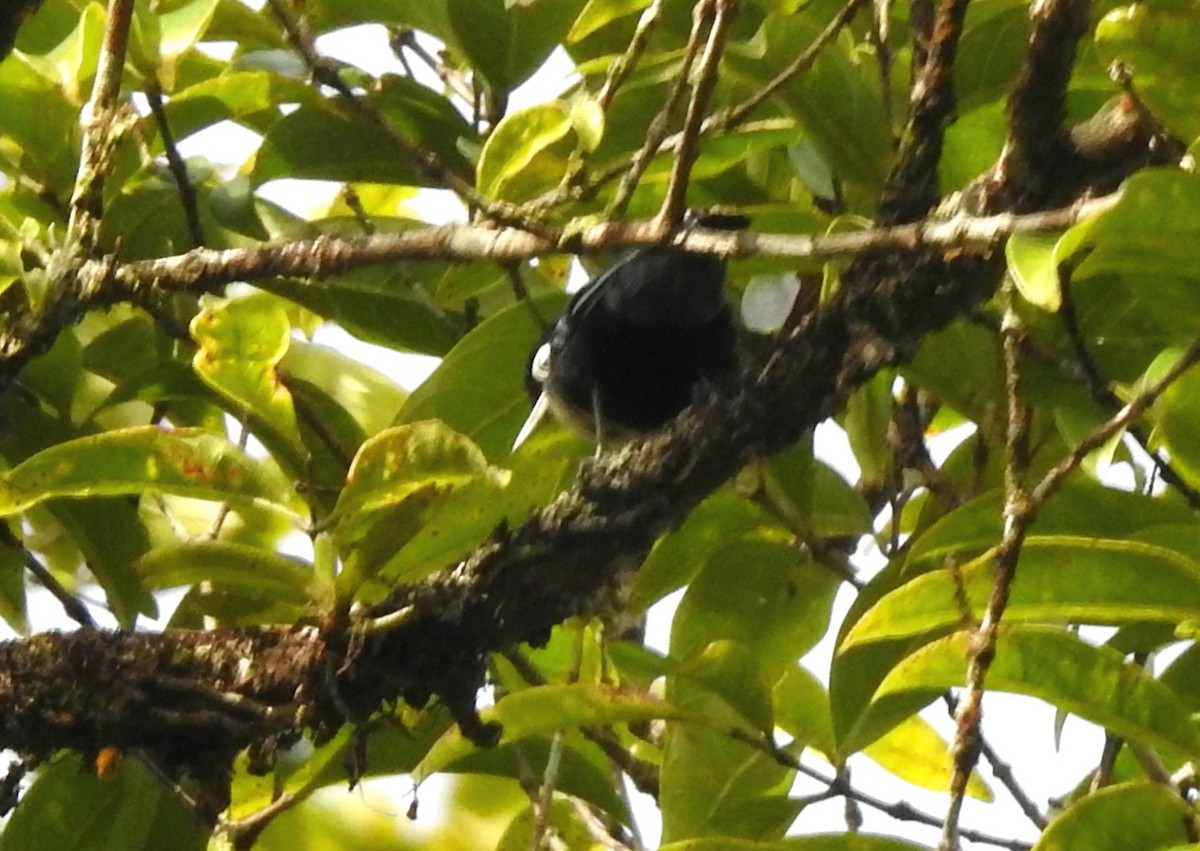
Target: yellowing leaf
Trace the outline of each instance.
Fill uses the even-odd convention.
[[[252,502],[283,510],[292,488],[278,473],[256,462],[222,436],[199,429],[164,430],[154,426],[142,426],[62,442],[36,454],[0,476],[0,516],[17,514],[47,499],[62,497],[82,497],[138,494],[151,490],[196,498],[233,502]]]

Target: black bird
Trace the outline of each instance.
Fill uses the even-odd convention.
[[[556,323],[548,329],[530,356],[527,386],[535,405],[514,443],[514,449],[524,441],[549,410],[559,419],[602,440],[620,439],[660,429],[692,401],[696,384],[731,371],[736,365],[736,330],[724,295],[725,263],[718,257],[659,246],[630,251],[576,293]],[[689,224],[724,230],[739,230],[750,224],[744,216],[708,214],[694,218]]]

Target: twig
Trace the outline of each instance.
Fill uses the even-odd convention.
[[[1071,279],[1073,268],[1060,269],[1061,303],[1059,314],[1066,330],[1068,339],[1076,354],[1084,381],[1093,399],[1111,410],[1121,408],[1121,401],[1112,390],[1110,384],[1104,379],[1083,335],[1073,297]],[[1149,435],[1135,423],[1131,423],[1127,431],[1154,462],[1164,481],[1176,489],[1194,509],[1200,509],[1200,492],[1189,484],[1175,469],[1171,462],[1157,450],[1151,448]]]
[[[951,783],[951,798],[938,851],[950,851],[957,847],[958,822],[968,783],[979,757],[981,742],[982,701],[987,674],[996,650],[1000,622],[1007,605],[1020,551],[1036,510],[1030,503],[1024,480],[1028,465],[1030,412],[1020,395],[1020,354],[1024,328],[1015,309],[1015,284],[1007,278],[1000,289],[1004,307],[1002,329],[1006,383],[1007,411],[1004,520],[1004,532],[996,554],[992,590],[969,651],[966,693],[958,708],[956,735],[951,749],[954,759],[954,771]]]
[[[1060,371],[1066,376],[1083,384],[1097,404],[1113,412],[1120,410],[1124,404],[1097,370],[1090,371],[1081,358],[1072,360],[1060,356],[1028,336],[1023,343],[1023,354]],[[1175,488],[1193,509],[1200,510],[1200,492],[1184,480],[1161,451],[1151,448],[1149,431],[1137,422],[1129,422],[1125,431],[1151,460],[1165,482]],[[1068,319],[1074,308],[1068,306],[1071,292],[1064,278],[1062,306],[1059,313],[1066,324],[1069,340],[1076,349],[1077,357],[1086,353],[1090,357],[1076,319]],[[978,311],[970,318],[974,322],[995,332],[1000,327],[993,317]]]
[[[607,110],[618,89],[636,66],[648,43],[650,37],[661,16],[662,0],[652,0],[649,6],[642,12],[633,35],[623,54],[610,65],[605,81],[596,99],[602,110]]]
[[[1099,447],[1147,410],[1168,387],[1200,359],[1200,338],[1196,338],[1188,347],[1172,367],[1157,381],[1145,388],[1108,421],[1092,431],[1075,447],[1073,451],[1048,472],[1032,491],[1031,500],[1034,506],[1039,506],[1060,487],[1067,477],[1081,464],[1088,454]]]
[[[856,789],[838,777],[830,777],[820,771],[805,764],[799,759],[761,736],[735,728],[728,731],[731,738],[757,748],[783,766],[790,768],[824,785],[835,795],[845,797],[884,814],[896,820],[913,822],[940,828],[944,820],[922,811],[905,801],[890,802]],[[1032,847],[1029,843],[1005,837],[999,837],[969,828],[961,828],[959,833],[963,838],[1016,851],[1028,851]]]
[[[981,736],[980,741],[981,753],[987,761],[993,775],[1005,787],[1029,820],[1040,830],[1044,830],[1049,823],[1035,802],[1029,796],[1019,784],[1011,767],[1008,763],[1002,760],[992,746]]]
[[[810,68],[820,52],[852,18],[854,14],[866,0],[848,0],[846,5],[795,61],[763,88],[738,105],[711,115],[701,125],[700,136],[704,137],[733,129],[744,123],[752,112],[792,79]],[[571,196],[591,197],[602,187],[631,169],[634,158],[627,158],[595,176],[587,187],[561,186],[525,205],[525,209],[532,211],[553,208]],[[671,153],[678,149],[682,136],[677,133],[663,138],[658,143],[657,150],[650,153],[650,158],[656,153]]]
[[[961,505],[966,499],[958,492],[952,480],[932,461],[924,434],[928,424],[921,415],[917,391],[910,385],[906,384],[900,398],[893,411],[893,429],[889,430],[889,442],[897,455],[897,461],[905,468],[915,470],[931,494],[936,497],[949,509]]]
[[[59,309],[21,315],[0,330],[0,390],[7,386],[28,360],[49,348],[58,332],[89,309],[142,299],[156,292],[213,291],[234,280],[252,281],[283,274],[312,279],[374,264],[413,259],[514,261],[568,250],[583,253],[658,244],[663,236],[649,223],[594,225],[566,240],[561,234],[551,238],[519,230],[467,225],[455,225],[363,237],[343,238],[331,237],[226,250],[198,249],[179,255],[119,264],[112,257],[85,262],[77,274],[82,293]],[[1058,230],[1113,208],[1120,195],[1116,193],[1058,209],[1021,216],[1006,214],[979,218],[959,217],[856,232],[818,235],[778,235],[718,232],[692,228],[674,235],[671,244],[698,253],[712,253],[727,257],[748,256],[804,258],[830,258],[855,255],[874,249],[912,249],[922,245],[985,249],[998,246],[1012,233]]]
[[[214,831],[214,837],[225,837],[231,848],[241,851],[252,847],[263,830],[279,816],[305,800],[308,796],[284,792],[262,808],[241,819],[235,820],[219,819]]]
[[[32,553],[17,541],[8,541],[7,529],[5,530],[5,542],[21,548],[26,569],[59,603],[67,615],[82,627],[92,629],[97,628],[97,624],[86,606],[66,589],[57,579]]]
[[[428,67],[454,95],[458,97],[466,104],[472,104],[477,93],[466,87],[461,76],[450,71],[443,62],[439,61],[421,45],[415,31],[410,28],[391,28],[389,32],[391,46],[409,77],[413,79],[413,74],[404,57],[404,50],[410,51]]]
[[[9,528],[7,524],[0,523],[0,546],[19,551],[27,569],[58,601],[67,615],[85,628],[92,628],[96,626],[90,613],[82,603],[65,589],[45,566],[41,564]],[[5,812],[0,804],[0,816]]]
[[[606,727],[580,727],[580,734],[600,748],[614,765],[629,778],[637,790],[657,800],[659,792],[659,779],[657,766],[640,759],[622,745],[614,732]],[[540,671],[519,651],[512,649],[501,651],[504,657],[529,685],[545,685],[547,681]]]
[[[99,216],[104,178],[110,165],[110,159],[115,140],[112,132],[133,11],[133,0],[110,0],[106,14],[104,36],[92,92],[83,117],[84,131],[79,170],[70,203],[71,211],[68,226],[68,239],[82,240],[85,253],[91,250],[95,234],[91,232]]]
[[[660,244],[662,235],[649,221],[596,225],[575,233],[569,241],[549,238],[519,230],[469,225],[452,225],[364,237],[332,237],[219,251],[204,249],[173,256],[116,265],[108,274],[127,291],[150,288],[173,290],[209,287],[235,280],[255,280],[280,274],[301,277],[323,276],[378,263],[387,263],[402,259],[477,260],[511,261],[566,251],[589,253]],[[1060,230],[1113,208],[1120,196],[1113,194],[1059,209],[1022,216],[957,217],[854,232],[808,235],[756,234],[745,230],[735,233],[690,229],[672,236],[671,244],[687,251],[733,257],[755,256],[804,259],[845,257],[882,249],[912,249],[922,246],[951,246],[966,249],[995,249],[1011,234]],[[0,358],[5,352],[0,335]]]
[[[163,143],[169,170],[174,177],[189,234],[193,247],[201,247],[207,244],[199,213],[196,193],[188,174],[186,164],[179,153],[164,106],[160,84],[156,77],[150,76],[146,80],[145,94]]]
[[[700,0],[693,12],[693,27],[682,58],[678,76],[673,83],[663,106],[652,121],[644,144],[635,155],[619,185],[612,201],[606,211],[606,217],[619,216],[625,211],[635,189],[651,160],[661,150],[672,117],[680,101],[698,51],[705,23],[711,15],[715,0]]]
[[[979,740],[981,754],[988,761],[992,774],[1007,790],[1029,820],[1040,830],[1044,830],[1048,822],[1036,804],[1019,784],[1009,764],[1002,760],[980,731]],[[952,718],[957,713],[957,702],[952,693],[947,692],[942,697]]]
[[[953,748],[955,764],[951,803],[939,849],[945,851],[955,847],[955,836],[964,834],[956,827],[967,778],[979,755],[978,725],[984,680],[994,652],[1000,619],[1005,608],[1020,549],[1026,533],[1038,510],[1088,455],[1147,409],[1171,384],[1200,359],[1200,338],[1196,339],[1161,379],[1143,390],[1113,418],[1093,431],[1067,456],[1046,474],[1030,493],[1022,483],[1027,458],[1028,412],[1016,394],[1017,364],[1020,350],[1019,327],[1012,324],[1015,314],[1010,303],[1006,306],[1005,353],[1009,413],[1004,534],[995,557],[996,566],[992,592],[972,646],[968,674],[968,694],[958,710],[958,728]],[[1011,284],[1005,284],[1005,290],[1011,300]]]
[[[822,51],[851,20],[866,0],[848,0],[812,43],[805,48],[790,65],[759,90],[742,102],[707,119],[702,126],[702,135],[727,131],[743,124],[752,112],[774,95],[786,84],[809,69]],[[673,149],[680,141],[677,136],[667,140],[667,145]]]
[[[571,801],[579,818],[583,823],[593,841],[612,851],[635,851],[635,847],[621,841],[613,832],[596,814],[589,805],[578,799],[572,798]]]
[[[658,224],[665,230],[674,228],[681,222],[686,205],[686,194],[692,166],[698,155],[698,139],[707,106],[717,81],[719,63],[723,53],[726,35],[736,11],[736,0],[714,0],[715,14],[688,107],[666,193],[657,218]],[[697,17],[702,14],[702,5],[697,7]]]

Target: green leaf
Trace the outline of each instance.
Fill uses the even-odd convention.
[[[709,556],[718,546],[736,536],[786,540],[786,532],[778,528],[767,513],[747,498],[727,489],[713,494],[691,512],[682,526],[658,541],[634,579],[627,608],[632,613],[641,613],[655,602],[688,583],[700,572]]]
[[[233,503],[254,503],[286,512],[285,498],[292,488],[278,473],[248,457],[224,437],[198,429],[163,430],[152,425],[118,430],[62,442],[38,453],[0,475],[0,516],[13,515],[51,498],[138,495],[148,490]]]
[[[724,836],[726,837],[688,839],[660,846],[659,851],[929,851],[926,847],[889,837],[857,833],[845,833],[788,837],[784,840],[763,842]]]
[[[786,797],[795,772],[784,767],[760,749],[730,736],[726,728],[738,728],[742,721],[725,700],[688,677],[668,677],[667,696],[686,716],[668,724],[660,778],[660,804],[663,820],[663,843],[704,835],[725,835],[762,840],[780,839],[799,813],[802,803]],[[703,723],[692,722],[691,718],[706,719]]]
[[[357,453],[329,522],[335,523],[338,544],[348,559],[339,583],[344,589],[355,589],[365,580],[376,574],[384,563],[430,521],[430,512],[455,492],[476,485],[493,501],[509,478],[508,472],[489,467],[481,451],[466,437],[455,432],[438,421],[425,421],[388,429],[367,440]],[[435,563],[425,565],[427,570],[442,566]]]
[[[950,744],[926,721],[917,714],[903,720],[897,726],[863,749],[863,753],[892,774],[916,786],[936,792],[943,792],[950,787],[954,771],[953,761],[946,756],[950,753]],[[976,771],[972,771],[966,791],[969,796],[990,803],[994,798],[989,788]]]
[[[820,639],[828,625],[831,602],[840,580],[831,571],[806,559],[790,544],[749,538],[723,545],[710,553],[701,573],[692,581],[674,616],[671,634],[672,655],[681,659],[693,658],[717,639],[731,639],[751,648],[772,684],[798,658]]]
[[[1027,5],[1017,0],[985,0],[972,4],[968,11],[955,62],[955,91],[958,104],[963,111],[1003,99],[1011,90],[1027,48],[1030,25]]]
[[[183,139],[195,132],[225,120],[235,120],[252,125],[261,124],[264,131],[282,117],[277,110],[282,103],[296,103],[310,106],[320,102],[313,88],[300,81],[263,71],[234,71],[230,70],[218,77],[198,83],[176,92],[165,106],[166,115],[172,131],[178,138]],[[262,118],[270,116],[269,122],[263,123]]]
[[[1200,373],[1193,367],[1179,377],[1155,402],[1153,412],[1156,419],[1158,433],[1169,452],[1170,462],[1192,482],[1200,482],[1200,420],[1196,420],[1200,412]],[[1178,349],[1171,348],[1163,351],[1146,372],[1145,382],[1151,382],[1164,373],[1177,362],[1182,353]]]
[[[1055,249],[1059,240],[1058,235],[1038,234],[1013,234],[1006,243],[1006,254],[1009,271],[1019,291],[1026,301],[1047,311],[1058,311],[1062,297],[1057,264],[1055,260]]]
[[[872,517],[864,497],[825,462],[815,459],[812,454],[812,437],[793,447],[766,460],[762,470],[763,496],[772,508],[787,524],[788,531],[805,538],[868,534],[872,528]]]
[[[675,674],[703,686],[723,699],[728,706],[734,709],[759,733],[769,736],[774,726],[772,699],[772,683],[754,648],[740,642],[725,639],[714,641],[688,658],[676,669]]]
[[[1200,753],[1200,733],[1192,723],[1189,712],[1178,696],[1140,667],[1126,663],[1120,653],[1110,648],[1090,645],[1062,629],[1031,626],[1001,626],[995,656],[988,673],[987,688],[998,691],[1009,691],[1038,697],[1062,709],[1099,724],[1116,735],[1193,758]],[[867,718],[860,729],[861,747],[912,713],[913,709],[946,689],[963,686],[974,631],[961,631],[937,640],[909,655],[888,674],[877,690]]]
[[[854,391],[847,403],[844,418],[844,426],[856,459],[862,471],[862,484],[868,488],[884,486],[890,476],[893,462],[888,436],[892,420],[893,405],[892,386],[895,378],[890,372],[884,371]]]
[[[629,693],[599,685],[578,683],[537,686],[504,696],[495,706],[481,710],[480,715],[485,722],[497,722],[503,725],[501,743],[514,742],[535,735],[543,735],[577,727],[615,724],[678,717],[680,712],[667,701],[643,694]],[[476,750],[476,746],[463,737],[456,725],[445,733],[411,772],[414,782],[420,784],[426,778]]]
[[[547,59],[554,48],[562,42],[585,4],[585,0],[541,0],[531,3],[514,3],[503,0],[476,0],[470,3],[449,1],[447,9],[448,20],[453,32],[455,45],[463,52],[471,66],[481,73],[492,90],[499,93],[510,92],[536,70]]]
[[[953,124],[946,129],[942,156],[938,164],[939,180],[944,194],[960,189],[990,168],[1001,154],[1008,127],[1008,120],[1005,99],[997,99],[975,109],[965,110],[960,102],[958,114]],[[973,3],[968,11],[968,16],[979,7]],[[1017,11],[1024,18],[1028,17],[1023,8]]]
[[[296,476],[303,475],[306,453],[301,438],[291,395],[278,376],[278,365],[286,353],[291,339],[291,323],[278,300],[260,295],[206,304],[190,323],[190,332],[199,347],[193,358],[193,368],[200,379],[228,402],[233,416],[246,420],[255,434],[283,466]]]
[[[177,2],[159,3],[155,13],[158,18],[161,36],[159,46],[160,55],[163,65],[160,71],[169,70],[172,76],[174,68],[181,56],[201,39],[215,13],[219,0],[177,0]],[[169,92],[173,87],[171,75],[164,78],[165,87]]]
[[[0,851],[61,851],[68,848],[90,851],[156,851],[167,847],[177,851],[204,851],[210,832],[199,825],[193,814],[172,791],[135,759],[121,757],[114,772],[101,778],[87,771],[76,755],[65,755],[40,767],[36,779],[0,834]]]
[[[1034,847],[1034,851],[1073,851],[1086,848],[1090,851],[1141,851],[1145,849],[1182,845],[1190,840],[1188,826],[1193,816],[1191,808],[1176,792],[1166,785],[1146,781],[1121,784],[1100,789],[1074,803],[1048,826]]]
[[[1192,521],[1189,510],[1177,501],[1127,492],[1105,487],[1094,481],[1076,480],[1067,483],[1041,510],[1031,529],[1031,535],[1072,535],[1119,539],[1133,535],[1146,528],[1169,523],[1185,524]],[[1000,542],[1002,528],[1002,493],[997,489],[980,496],[941,518],[914,542],[908,557],[906,571],[912,573],[930,566],[939,567],[947,556],[972,556]]]
[[[1200,109],[1186,81],[1200,75],[1200,58],[1194,49],[1200,36],[1200,27],[1190,3],[1132,4],[1111,10],[1096,27],[1095,38],[1098,56],[1104,65],[1119,62],[1135,70],[1137,92],[1152,114],[1181,138],[1188,140],[1200,135]]]
[[[4,103],[4,119],[0,137],[16,149],[0,149],[0,166],[8,173],[18,172],[52,190],[59,197],[69,197],[72,190],[77,163],[80,140],[78,117],[79,105],[67,98],[64,91],[54,82],[33,69],[23,57],[15,54],[5,61],[0,78],[0,103]]]
[[[46,77],[56,82],[74,103],[81,104],[87,99],[100,51],[104,28],[105,11],[101,3],[91,2],[82,9],[75,30],[51,51],[42,56],[31,56],[27,59],[33,67]]]
[[[426,264],[397,263],[369,267],[315,280],[311,279],[279,278],[258,282],[260,288],[296,303],[334,322],[364,341],[396,349],[441,356],[447,353],[457,338],[458,328],[421,289]]]
[[[1112,624],[1148,621],[1176,622],[1200,618],[1200,564],[1177,551],[1146,542],[1065,535],[1031,535],[1024,542],[1005,614],[1006,622],[1035,621],[1066,621],[1079,623]],[[920,635],[954,627],[962,621],[962,610],[954,577],[949,570],[935,570],[919,576],[884,597],[855,623],[840,645],[845,649],[866,642]],[[986,604],[992,589],[994,566],[991,550],[958,569],[967,606],[978,615]]]
[[[528,200],[557,186],[565,175],[570,155],[577,145],[569,106],[564,102],[554,101],[510,113],[501,120],[485,143],[477,168],[476,183],[486,197],[517,202]]]
[[[885,120],[878,82],[853,56],[847,41],[836,41],[820,52],[810,70],[794,79],[776,95],[787,114],[799,119],[804,134],[840,178],[873,195],[882,187],[893,156],[891,131]],[[824,25],[816,15],[771,14],[751,41],[731,44],[722,61],[722,83],[734,85],[737,95],[757,91],[795,58],[795,45],[812,43]],[[855,133],[847,134],[846,127],[855,127]]]
[[[428,506],[420,515],[419,529],[396,528],[393,520],[380,516],[374,528],[380,529],[391,522],[392,528],[370,539],[370,545],[379,545],[384,562],[378,571],[379,579],[388,584],[415,581],[438,569],[456,563],[503,522],[513,528],[525,519],[532,510],[547,503],[568,486],[588,448],[581,439],[563,429],[532,436],[526,446],[507,463],[512,473],[503,489],[491,477],[477,478]]]
[[[567,42],[578,42],[615,20],[641,11],[651,4],[651,0],[588,0],[566,37]]]
[[[829,699],[826,689],[817,678],[804,667],[796,665],[787,670],[775,685],[773,692],[776,725],[803,746],[814,748],[831,759],[836,749],[832,727]]]
[[[1139,293],[1145,298],[1167,300],[1159,307],[1173,323],[1183,319],[1179,312],[1200,310],[1200,297],[1197,293],[1194,270],[1200,267],[1200,176],[1172,169],[1146,169],[1125,181],[1118,205],[1103,214],[1074,226],[1061,237],[1054,255],[1056,266],[1086,251],[1086,256],[1074,271],[1073,282],[1105,274],[1121,274],[1139,281]],[[1180,286],[1179,278],[1188,282]]]
[[[611,764],[601,750],[576,731],[567,730],[563,738],[556,793],[572,796],[588,802],[626,824],[630,822],[628,807],[614,788]],[[444,767],[443,772],[460,775],[460,782],[473,776],[491,775],[510,779],[516,788],[523,777],[527,777],[531,766],[538,770],[547,764],[550,755],[551,735],[532,735],[520,740],[486,749],[477,749]],[[525,848],[529,844],[526,835]]]
[[[25,553],[20,549],[10,545],[0,537],[0,617],[11,629],[20,634],[27,634],[29,627],[27,616],[25,574]]]
[[[427,186],[441,186],[389,140],[377,122],[337,101],[303,105],[269,129],[249,171],[254,186],[276,178],[296,178]],[[473,172],[458,143],[475,138],[471,127],[445,98],[407,78],[387,77],[380,89],[364,97],[366,101],[407,143],[436,153],[451,172],[468,181]]]
[[[297,607],[313,602],[311,592],[314,581],[313,569],[298,560],[255,547],[222,541],[196,541],[175,546],[159,547],[143,555],[133,566],[148,589],[159,590],[207,582],[224,591],[233,591],[251,596],[275,599]]]
[[[408,398],[397,419],[400,423],[436,418],[473,440],[491,458],[502,458],[510,454],[512,442],[529,410],[529,401],[524,388],[524,378],[530,350],[540,333],[540,328],[529,307],[518,303],[490,317],[472,330],[455,346],[438,367]],[[555,294],[533,300],[541,316],[555,315],[565,302],[565,295]]]
[[[391,423],[407,395],[392,379],[368,365],[355,360],[333,348],[292,340],[280,365],[290,381],[300,380],[318,387],[352,417],[366,437],[379,433]]]
[[[353,514],[359,514],[402,503],[416,493],[428,489],[447,489],[464,484],[478,477],[487,476],[501,485],[508,479],[507,474],[489,467],[485,456],[468,438],[451,430],[439,421],[425,421],[387,429],[364,443],[354,461],[332,518],[341,521]]]
[[[495,847],[495,851],[526,851],[530,845],[530,838],[538,830],[551,831],[563,848],[588,848],[594,845],[592,832],[588,822],[581,814],[578,805],[564,795],[557,795],[550,800],[547,810],[536,807],[532,801],[508,824],[500,840]]]
[[[249,8],[238,0],[220,0],[206,33],[207,39],[214,41],[235,41],[243,51],[247,51],[282,47],[284,43],[284,34],[276,21]]]

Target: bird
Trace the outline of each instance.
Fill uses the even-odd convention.
[[[737,334],[724,291],[725,264],[722,258],[666,246],[655,246],[629,251],[575,293],[558,319],[543,334],[529,356],[526,385],[534,405],[512,446],[515,451],[550,413],[579,432],[596,438],[599,443],[623,440],[660,430],[692,401],[698,385],[731,372],[737,366]],[[749,225],[749,219],[737,214],[690,214],[685,226],[739,231]]]

